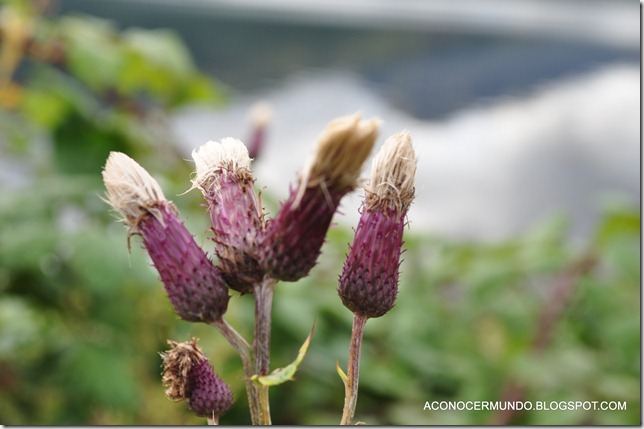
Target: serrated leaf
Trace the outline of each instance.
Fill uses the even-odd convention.
[[[253,375],[250,379],[265,386],[273,386],[281,384],[287,381],[293,380],[293,379],[298,367],[303,360],[310,344],[315,328],[315,321],[310,333],[305,341],[300,348],[297,357],[292,363],[285,367],[274,370],[271,374],[264,376]]]

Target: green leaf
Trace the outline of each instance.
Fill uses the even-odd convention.
[[[62,122],[69,111],[69,102],[64,99],[50,90],[30,87],[26,87],[23,91],[22,104],[22,110],[32,121],[39,125],[49,129],[54,128]]]
[[[141,55],[144,59],[152,64],[156,67],[160,67],[169,71],[178,77],[185,78],[189,77],[194,71],[194,66],[190,54],[180,39],[173,31],[161,29],[157,30],[129,29],[122,34],[123,40],[130,49]]]
[[[298,367],[303,360],[308,349],[315,327],[315,321],[312,328],[307,338],[300,348],[296,359],[286,367],[277,369],[268,375],[264,376],[253,375],[250,379],[266,386],[273,386],[281,384],[287,381],[292,381]]]
[[[114,77],[120,91],[132,96],[142,92],[147,93],[159,99],[164,103],[171,106],[179,103],[183,92],[187,90],[189,82],[198,74],[187,49],[175,33],[169,30],[154,30],[130,29],[123,33],[123,39],[125,55],[123,66],[118,74]],[[205,86],[195,89],[199,96],[204,96]]]
[[[623,205],[616,205],[605,209],[606,213],[595,234],[595,239],[599,247],[606,247],[617,238],[625,236],[628,237],[638,237],[641,226],[641,221],[640,214],[636,208]]]
[[[177,101],[179,104],[191,102],[196,103],[209,103],[222,104],[226,101],[227,96],[215,82],[210,78],[202,74],[194,74],[187,83],[182,93],[180,93]]]
[[[341,379],[346,386],[346,384],[347,376],[340,366],[338,361],[336,361],[336,370]]]
[[[67,44],[67,62],[72,73],[87,84],[92,89],[102,91],[113,85],[114,78],[123,66],[123,50],[118,42],[117,34],[109,21],[88,17],[82,18],[68,17],[60,21],[62,33]]]
[[[74,386],[75,393],[80,397],[85,396],[90,400],[94,407],[119,408],[123,410],[136,410],[139,397],[139,390],[132,360],[132,351],[123,350],[113,347],[101,346],[90,344],[81,344],[78,348],[69,353],[61,371],[58,375],[63,381]]]

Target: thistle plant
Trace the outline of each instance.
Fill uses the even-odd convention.
[[[208,418],[210,424],[218,424],[219,417],[227,412],[233,402],[233,396],[229,387],[215,373],[202,351],[197,344],[197,339],[193,338],[190,342],[179,343],[169,340],[170,350],[161,354],[163,361],[163,369],[162,382],[167,388],[165,392],[168,398],[175,401],[187,400],[190,410],[199,416]]]
[[[409,133],[405,131],[389,137],[372,162],[371,179],[365,189],[366,194],[359,223],[356,229],[354,239],[340,277],[338,291],[343,304],[354,313],[354,318],[350,348],[347,375],[341,373],[345,386],[345,403],[341,424],[348,425],[354,416],[358,393],[359,367],[362,341],[366,321],[370,318],[381,317],[393,307],[398,290],[398,280],[403,231],[405,224],[405,218],[414,197],[414,179],[417,161]]]
[[[241,357],[252,424],[271,424],[268,389],[291,379],[306,354],[313,330],[291,364],[270,372],[270,347],[273,292],[278,280],[295,281],[307,276],[316,263],[332,219],[343,197],[358,186],[360,172],[376,141],[379,123],[377,119],[363,120],[358,114],[333,120],[320,136],[313,153],[273,219],[267,218],[255,189],[248,150],[241,141],[231,138],[208,142],[192,152],[196,168],[190,189],[199,189],[205,200],[211,223],[216,258],[211,260],[178,218],[176,207],[165,198],[159,184],[136,162],[123,153],[111,153],[102,172],[107,192],[106,201],[118,211],[128,228],[128,249],[132,235],[139,235],[161,279],[174,310],[184,321],[208,323],[218,329]],[[413,179],[416,161],[409,134],[405,131],[388,139],[374,161],[359,224],[340,278],[339,292],[342,301],[355,315],[347,376],[339,369],[345,385],[345,407],[341,423],[348,424],[353,417],[357,395],[359,358],[364,326],[368,318],[381,316],[391,309],[395,301],[405,216],[414,196]],[[171,349],[163,354],[163,382],[169,399],[187,401],[191,411],[215,424],[232,403],[231,391],[216,374],[197,345],[197,339],[182,343],[170,341]],[[249,343],[224,318],[231,291],[252,296],[255,301],[255,325],[253,341]]]

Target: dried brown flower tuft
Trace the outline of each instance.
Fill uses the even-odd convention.
[[[163,360],[163,369],[162,382],[166,389],[165,394],[172,400],[179,401],[187,398],[188,382],[188,376],[193,366],[206,358],[197,344],[198,341],[197,337],[188,342],[183,342],[179,343],[171,340],[166,341],[172,348],[164,353],[160,353]]]

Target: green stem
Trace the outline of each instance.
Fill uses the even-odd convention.
[[[259,397],[256,384],[251,379],[253,372],[253,359],[251,347],[245,339],[231,326],[222,318],[212,323],[238,353],[242,361],[245,377],[245,381],[251,417],[251,421],[253,425],[260,424]]]
[[[266,276],[262,282],[255,285],[254,290],[256,308],[255,321],[255,337],[254,341],[255,361],[255,374],[261,376],[269,374],[270,364],[270,349],[272,306],[274,288],[276,280]],[[256,384],[259,400],[260,425],[270,425],[271,423],[269,398],[268,393],[268,386]]]
[[[341,425],[349,425],[354,417],[358,395],[359,372],[361,349],[365,325],[368,319],[367,317],[355,314],[354,317],[349,355],[347,376],[344,382],[345,386],[345,399]]]

